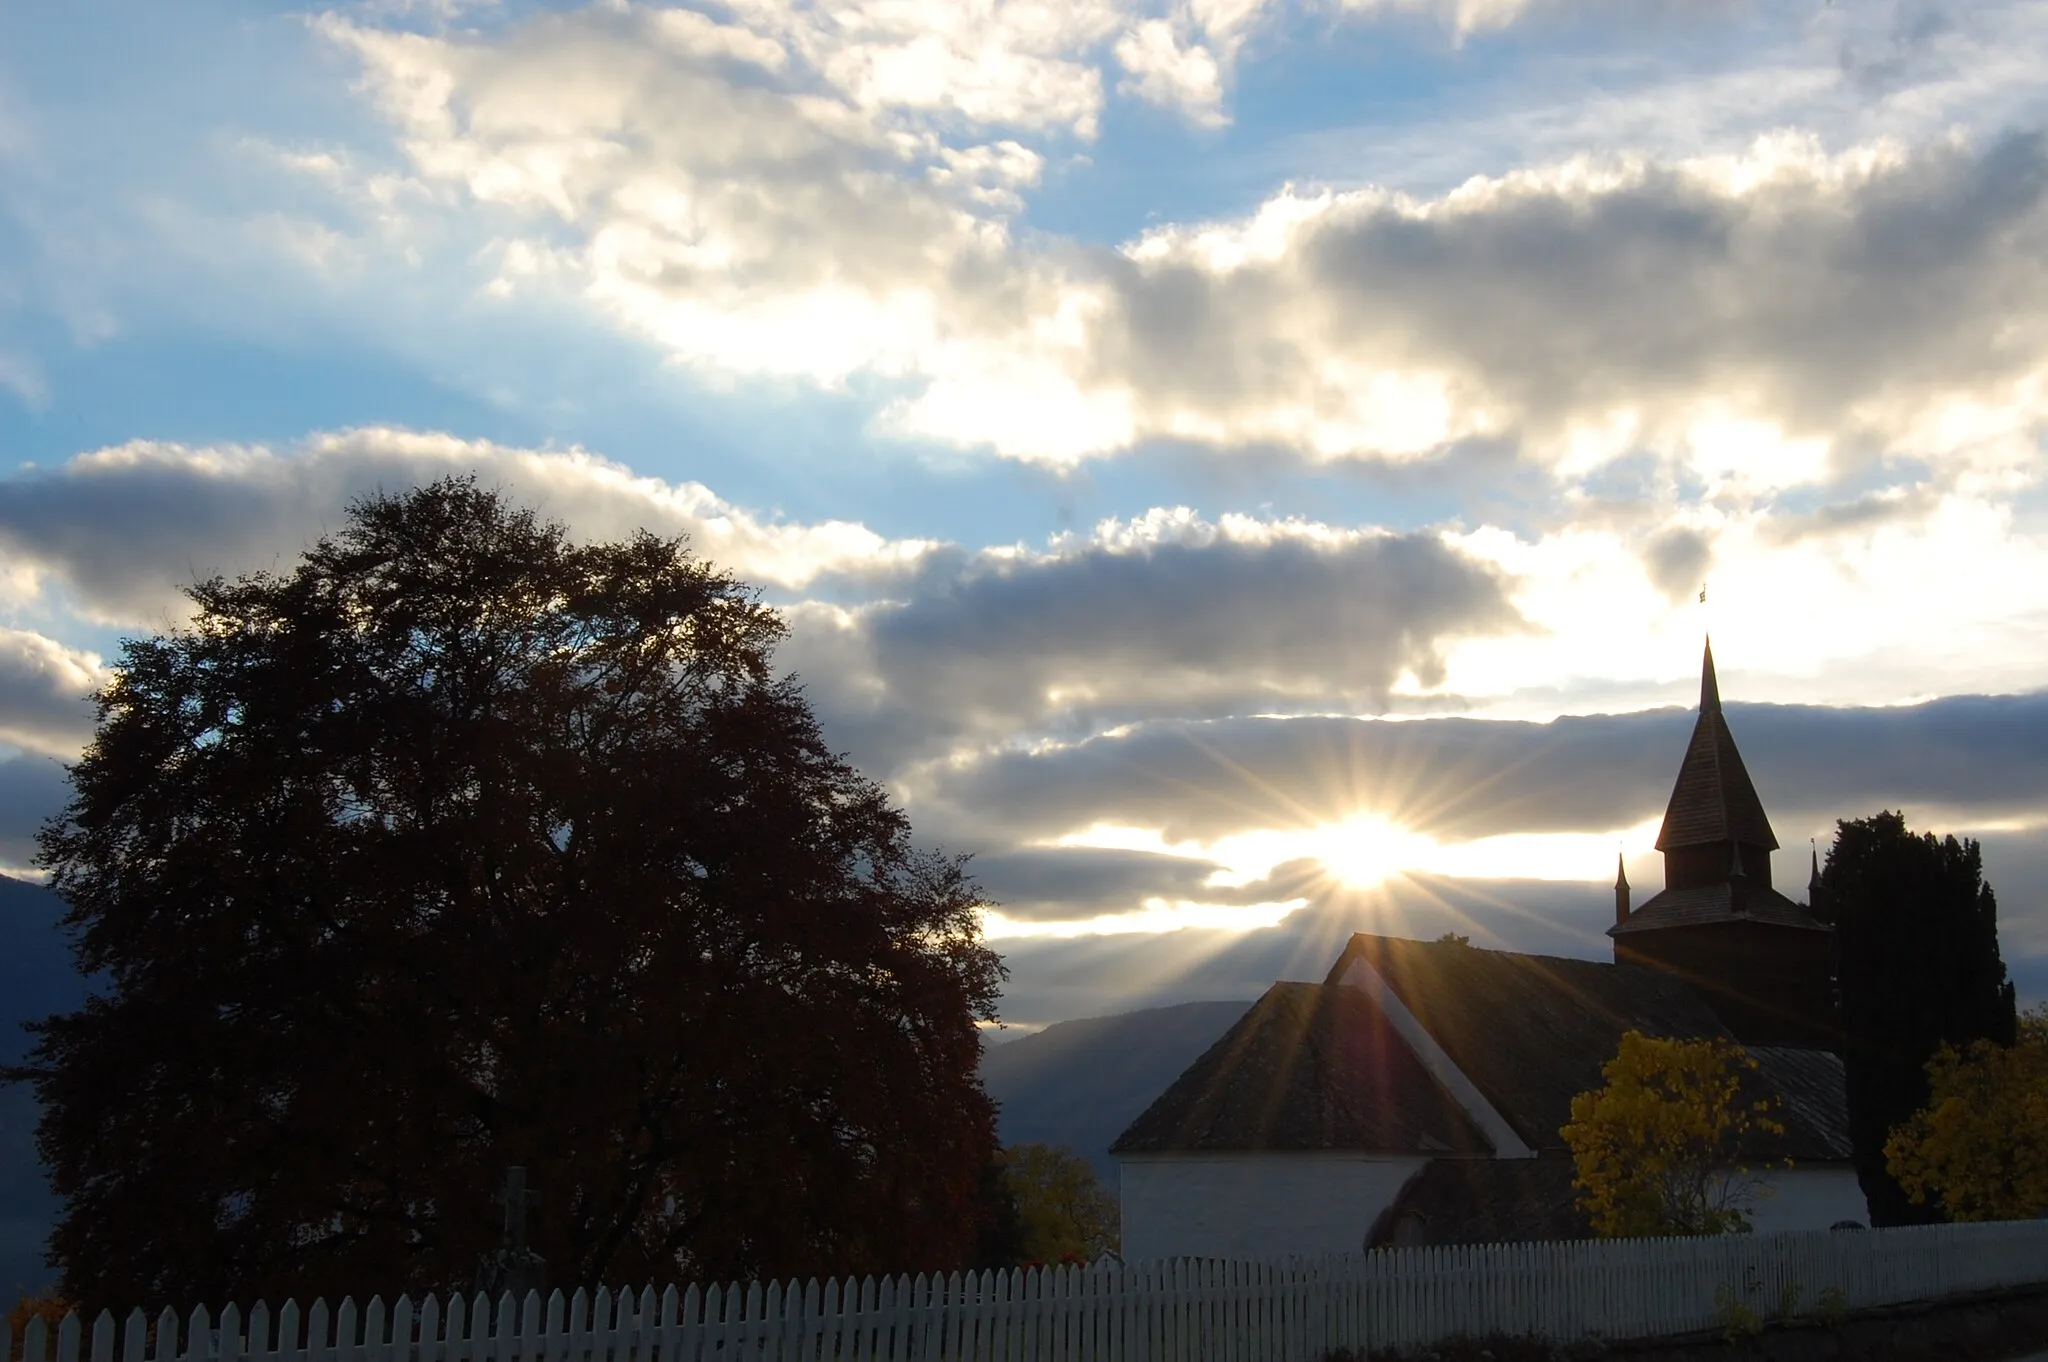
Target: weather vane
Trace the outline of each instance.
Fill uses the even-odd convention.
[[[1703,581],[1700,589],[1698,598],[1700,603],[1704,604],[1707,599],[1707,584]]]

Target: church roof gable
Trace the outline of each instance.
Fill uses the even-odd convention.
[[[1127,1128],[1112,1147],[1112,1154],[1341,1150],[1386,1153],[1491,1154],[1491,1147],[1470,1119],[1428,1071],[1371,1000],[1356,989],[1284,981],[1276,984]]]
[[[1704,654],[1699,714],[1655,844],[1659,851],[1724,842],[1740,842],[1775,850],[1779,845],[1722,712],[1710,642]]]
[[[1329,975],[1334,982],[1360,957],[1373,967],[1455,1063],[1533,1150],[1563,1150],[1560,1128],[1569,1121],[1571,1098],[1603,1083],[1601,1070],[1629,1029],[1657,1037],[1733,1038],[1700,996],[1677,978],[1651,968],[1357,934]]]

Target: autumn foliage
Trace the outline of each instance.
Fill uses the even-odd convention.
[[[39,1318],[43,1320],[53,1338],[65,1315],[73,1309],[72,1304],[56,1293],[23,1294],[8,1314],[12,1347],[2,1362],[16,1362],[24,1356],[25,1332],[31,1320]]]
[[[1020,1232],[1019,1250],[1023,1261],[1043,1263],[1073,1262],[1088,1263],[1119,1246],[1119,1207],[1085,1159],[1068,1147],[1024,1142],[1004,1149],[998,1157],[1004,1188],[1015,1204]]]
[[[1749,1096],[1744,1080],[1757,1066],[1731,1041],[1655,1039],[1631,1031],[1622,1038],[1617,1054],[1603,1066],[1604,1086],[1573,1098],[1570,1121],[1561,1132],[1575,1160],[1579,1203],[1600,1235],[1611,1237],[1710,1234],[1748,1231],[1748,1208],[1766,1189],[1746,1162],[1757,1136],[1783,1134],[1783,1126],[1772,1118],[1773,1102]]]
[[[364,501],[290,573],[199,584],[190,626],[125,644],[65,813],[42,834],[42,862],[68,906],[81,969],[108,979],[105,995],[45,1023],[27,1069],[44,1107],[38,1146],[65,1206],[52,1238],[65,1294],[93,1308],[467,1289],[502,1226],[492,1193],[516,1163],[539,1195],[529,1237],[555,1286],[954,1267],[973,1243],[979,1176],[994,1154],[993,1110],[978,1081],[976,1019],[991,1017],[1002,966],[979,939],[979,895],[958,861],[920,853],[886,795],[829,751],[798,688],[769,671],[782,624],[737,583],[655,535],[584,545],[469,480]]]
[[[1890,1172],[1915,1204],[1938,1200],[1954,1221],[2029,1219],[2048,1215],[2048,1007],[2040,1007],[2021,1018],[2017,1043],[2007,1047],[1988,1040],[1975,1040],[1962,1050],[1944,1044],[1925,1068],[1931,1096],[1928,1106],[1895,1129],[1884,1147]]]

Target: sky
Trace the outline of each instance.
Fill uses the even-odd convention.
[[[655,528],[755,584],[791,626],[777,664],[801,678],[830,743],[895,794],[924,844],[971,855],[1011,977],[1002,1011],[1016,1028],[1321,976],[1350,930],[1469,934],[1476,944],[1604,958],[1617,854],[1642,897],[1663,883],[1652,841],[1685,741],[1709,631],[1731,722],[1782,843],[1773,869],[1794,896],[1837,821],[1899,807],[1913,827],[1980,838],[2022,998],[2048,997],[2048,93],[2048,4],[1979,0],[741,0],[705,2],[37,0],[0,6],[0,872],[26,873],[121,639],[179,626],[191,580],[288,566],[363,494],[469,471],[590,539]]]

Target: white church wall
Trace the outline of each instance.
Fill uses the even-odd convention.
[[[1429,1160],[1420,1156],[1385,1156],[1329,1152],[1182,1154],[1123,1155],[1119,1160],[1123,1257],[1132,1262],[1184,1255],[1249,1259],[1360,1251],[1375,1220]]]
[[[1847,1164],[1776,1170],[1760,1179],[1773,1193],[1748,1207],[1755,1232],[1760,1234],[1786,1230],[1827,1229],[1841,1221],[1850,1220],[1869,1225],[1868,1205],[1853,1168]]]

